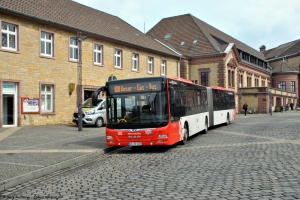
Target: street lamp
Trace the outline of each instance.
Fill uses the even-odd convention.
[[[78,45],[78,60],[77,65],[78,63],[77,72],[77,78],[78,76],[77,85],[77,95],[78,113],[78,131],[82,131],[82,40],[83,42],[86,38],[87,40],[87,36],[82,36],[82,34],[83,33],[79,32],[77,37],[71,37],[71,39],[76,40]]]
[[[272,94],[270,88],[269,90],[269,97],[270,101],[269,110],[270,115],[272,116]]]

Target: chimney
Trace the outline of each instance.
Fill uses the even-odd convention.
[[[259,48],[260,50],[260,52],[264,52],[266,50],[266,46],[264,45],[263,45]]]

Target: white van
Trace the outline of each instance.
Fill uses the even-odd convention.
[[[104,126],[105,123],[106,125],[106,104],[105,99],[99,99],[98,102],[97,106],[93,106],[92,103],[92,99],[90,98],[83,102],[82,107],[82,123],[85,124],[95,125],[96,127],[100,127]],[[73,118],[73,122],[77,124],[75,125],[78,125],[78,108],[74,111]]]

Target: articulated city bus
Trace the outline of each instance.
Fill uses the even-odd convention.
[[[108,81],[105,86],[99,88],[93,95],[93,103],[97,104],[98,95],[103,90],[106,94],[106,109],[107,113],[106,136],[106,144],[109,146],[143,146],[172,145],[179,142],[185,144],[190,136],[202,131],[206,133],[209,127],[221,124],[227,124],[236,119],[234,92],[220,87],[207,87],[195,84],[188,80],[176,77],[158,76],[160,77],[154,77],[136,78]]]

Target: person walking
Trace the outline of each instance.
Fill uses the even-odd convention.
[[[247,112],[248,107],[247,103],[246,102],[243,106],[243,108],[245,112],[245,117]]]
[[[291,112],[293,112],[293,109],[294,105],[292,101],[290,104]]]

